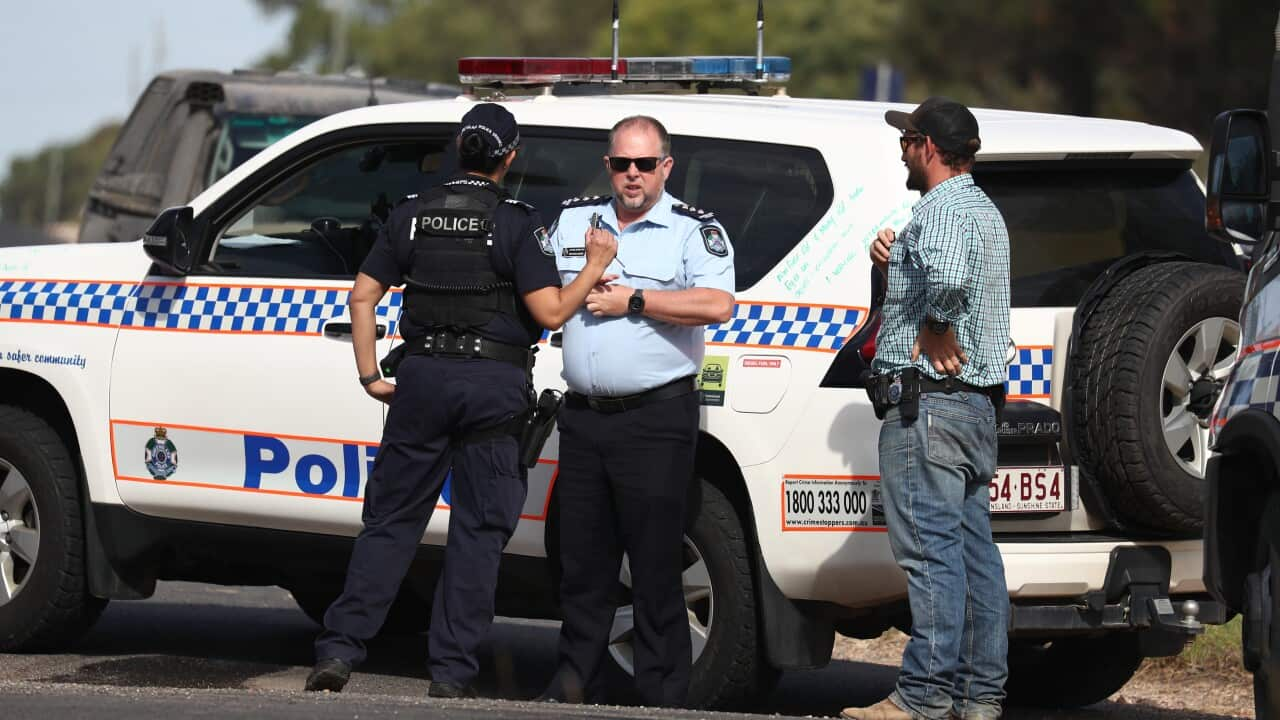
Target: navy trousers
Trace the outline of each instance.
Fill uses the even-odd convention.
[[[572,700],[601,700],[599,674],[607,655],[614,615],[622,552],[628,553],[634,614],[633,652],[636,689],[644,705],[676,707],[686,704],[691,670],[691,639],[681,577],[684,569],[683,537],[698,427],[698,394],[690,394],[614,414],[599,413],[588,408],[563,407],[560,416],[560,460],[557,488],[561,563],[563,571],[560,593],[563,621],[559,644],[560,663],[550,693]]]
[[[516,525],[526,496],[527,475],[518,462],[517,441],[509,434],[473,442],[456,443],[451,439],[472,430],[491,427],[526,410],[529,401],[525,371],[508,363],[486,359],[451,359],[428,356],[410,356],[402,362],[384,433],[363,503],[363,528],[355,542],[343,592],[325,614],[325,629],[316,642],[316,659],[339,658],[357,665],[366,658],[365,642],[379,631],[421,540],[450,468],[450,518],[442,572],[433,602],[428,646],[432,681],[469,685],[478,673],[476,651],[491,626],[500,556]]]

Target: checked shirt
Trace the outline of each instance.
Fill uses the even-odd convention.
[[[936,185],[913,206],[912,218],[891,246],[886,297],[872,368],[879,374],[893,373],[914,365],[931,378],[943,379],[923,354],[914,364],[911,360],[912,349],[926,316],[953,324],[959,344],[969,358],[958,379],[979,387],[1002,385],[1006,382],[1006,352],[1010,336],[1009,241],[1004,219],[986,194],[975,185],[970,174],[964,173]]]

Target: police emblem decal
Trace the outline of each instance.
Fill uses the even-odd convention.
[[[163,427],[156,427],[154,431],[154,437],[147,441],[144,451],[144,464],[154,479],[159,480],[164,480],[171,476],[176,470],[178,461],[175,444],[167,438],[167,429]]]
[[[725,257],[728,253],[728,247],[722,232],[718,226],[712,225],[703,225],[700,230],[704,243],[705,249],[711,254],[720,257]]]
[[[545,227],[539,227],[533,232],[534,236],[538,243],[542,253],[545,255],[554,257],[554,250],[551,243],[549,234]]]

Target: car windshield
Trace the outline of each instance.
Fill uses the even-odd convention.
[[[299,115],[261,115],[234,113],[224,116],[206,180],[206,187],[212,184],[271,144],[287,136],[318,118],[317,116]]]

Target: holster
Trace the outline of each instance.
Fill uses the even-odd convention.
[[[402,342],[390,351],[379,363],[380,369],[383,377],[395,377],[396,373],[401,362],[407,354],[408,345]]]
[[[910,423],[919,416],[920,373],[917,368],[909,367],[896,374],[871,375],[865,382],[865,387],[877,418],[883,420],[890,408],[898,406],[902,423]]]
[[[561,392],[551,389],[543,389],[526,420],[519,438],[519,461],[527,468],[534,468],[554,425],[563,397]]]

